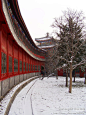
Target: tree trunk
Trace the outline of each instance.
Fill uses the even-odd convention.
[[[86,84],[86,76],[85,79],[84,84]]]
[[[56,70],[54,71],[56,78],[57,80],[58,78],[58,70]]]
[[[66,79],[66,87],[68,87],[68,70],[67,68]]]
[[[56,79],[58,79],[58,75],[56,75]]]
[[[72,91],[72,62],[70,65],[70,82],[69,89],[69,93],[73,92]]]
[[[75,82],[75,76],[74,74],[74,78],[73,82]]]

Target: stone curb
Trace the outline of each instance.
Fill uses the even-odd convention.
[[[17,89],[11,98],[8,104],[4,115],[8,115],[12,104],[18,93],[29,83],[33,80],[39,77],[37,76],[34,78],[33,78],[26,82]]]

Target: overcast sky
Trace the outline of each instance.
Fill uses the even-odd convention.
[[[53,22],[55,17],[60,17],[62,15],[62,11],[67,10],[67,8],[73,9],[78,11],[82,11],[84,12],[84,16],[86,16],[86,0],[18,0],[19,5],[22,16],[26,25],[31,36],[33,40],[36,38],[44,37],[48,31],[50,34],[53,30],[53,27],[52,29],[51,25]]]

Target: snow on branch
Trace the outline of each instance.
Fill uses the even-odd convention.
[[[78,66],[82,65],[86,63],[86,60],[84,60],[79,63],[75,65],[73,65],[73,69],[74,69]]]
[[[68,63],[72,63],[72,59],[71,61],[69,61],[63,57],[61,56],[58,58],[65,61]]]
[[[54,70],[58,69],[57,70],[67,67],[67,64],[63,64],[63,65],[57,68]]]

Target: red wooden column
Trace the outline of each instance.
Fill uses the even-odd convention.
[[[13,54],[12,63],[12,68],[13,74],[14,76],[14,40],[13,42],[13,48],[12,46],[13,50]]]
[[[32,73],[32,58],[30,56],[30,66],[31,64],[30,68],[31,66],[30,73]]]
[[[34,62],[32,57],[32,59],[32,71],[33,73],[33,68]]]
[[[27,56],[28,60],[27,58],[28,66],[28,74],[29,72],[29,55],[27,55],[28,57]]]
[[[13,41],[12,41],[12,36],[10,34],[8,38],[8,64],[10,64],[9,62],[9,57],[11,57],[12,58],[12,61],[11,64],[13,64]],[[10,71],[8,70],[8,75],[9,75],[9,77],[13,76],[13,69],[12,69],[12,71]],[[13,68],[13,65],[12,65],[12,68]],[[10,65],[9,65],[10,66]]]
[[[22,70],[20,71],[20,60],[23,63],[22,57],[23,58],[23,55],[22,55],[22,49],[19,47],[19,74],[22,74]],[[23,69],[23,68],[22,69]]]
[[[31,59],[32,71],[33,73],[33,59],[31,57]]]
[[[31,57],[29,55],[29,61],[30,67],[29,74],[31,71]]]
[[[39,60],[39,64],[40,70],[39,70],[41,73],[41,62]]]
[[[0,66],[1,64],[1,44],[2,32],[2,23],[0,21]],[[1,79],[1,65],[0,67],[0,81]]]
[[[33,59],[34,71],[35,73],[35,59]]]
[[[36,73],[38,71],[37,60],[36,61]]]
[[[29,72],[29,54],[28,56],[28,74]]]
[[[28,60],[29,62],[29,74],[30,72],[30,55]]]
[[[37,62],[37,72],[39,72],[38,67],[38,59]]]
[[[26,71],[26,67],[25,65],[25,70],[24,67],[24,62],[25,64],[26,66],[26,59],[25,60],[26,56],[24,55],[26,55],[24,51],[23,52],[23,73],[24,75]]]
[[[39,63],[39,73],[41,69],[40,68],[40,60]]]
[[[23,49],[22,51],[22,75],[23,73]]]
[[[7,77],[9,77],[9,34],[7,34]]]
[[[24,51],[22,49],[22,75],[23,73],[23,55]]]
[[[36,71],[36,59],[34,63],[35,63],[35,73]]]
[[[36,71],[36,59],[34,63],[35,67],[35,73]]]
[[[29,67],[27,65],[29,65],[28,61],[28,57],[29,57],[27,53],[26,58],[26,64],[27,62],[26,66],[26,70],[27,74],[29,70],[28,69]]]
[[[30,71],[32,74],[32,57],[30,57],[30,59],[31,71]]]
[[[25,74],[26,72],[26,51],[25,53]]]
[[[34,72],[33,66],[34,64],[34,59],[32,57],[32,71]]]
[[[1,79],[5,80],[3,79],[7,78],[7,34],[4,30],[3,28],[2,32],[1,43],[1,53],[2,54],[0,55],[4,54],[5,59],[6,57],[5,62],[3,61],[4,62],[5,65],[3,65],[3,70],[5,70],[5,72],[2,72],[1,75]],[[3,60],[3,59],[2,56],[1,57],[1,60]]]
[[[19,45],[18,47],[18,75],[19,73],[20,66],[19,57]]]

